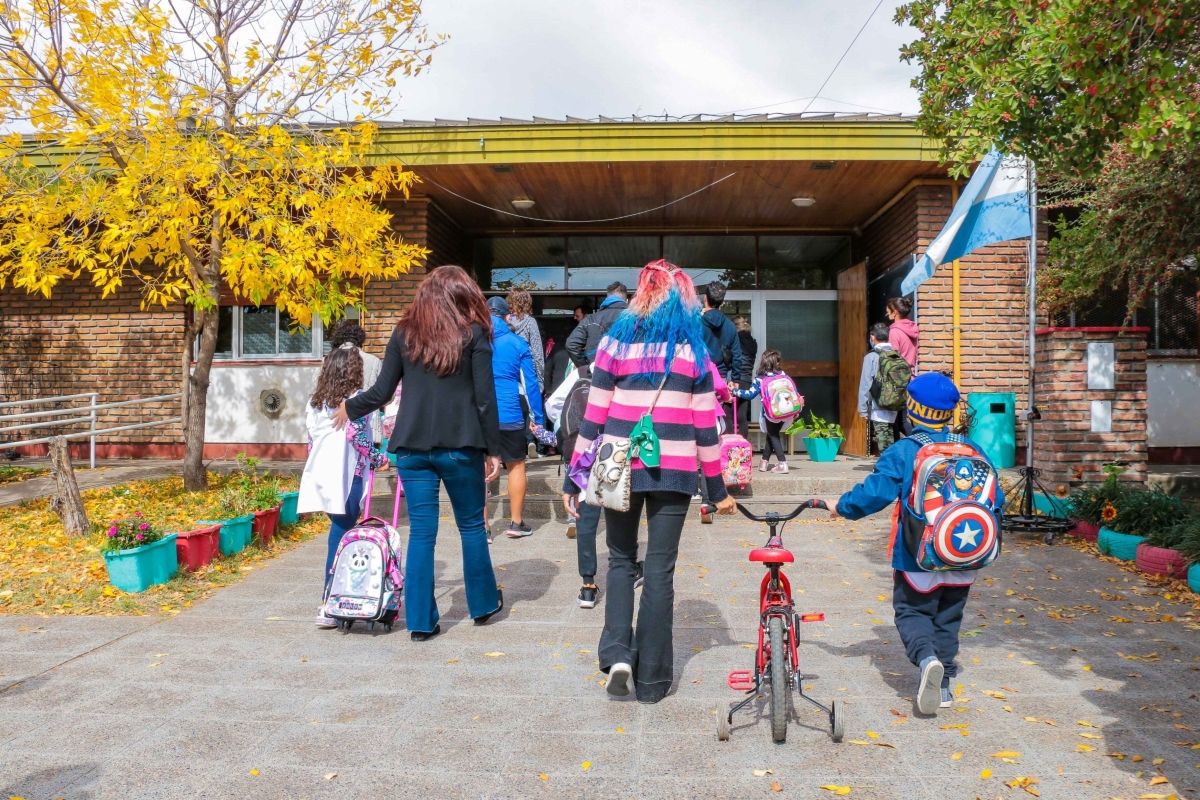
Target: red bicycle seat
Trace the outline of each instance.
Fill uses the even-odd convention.
[[[749,560],[753,562],[776,563],[794,563],[794,555],[789,551],[782,548],[767,548],[754,548],[749,554]]]

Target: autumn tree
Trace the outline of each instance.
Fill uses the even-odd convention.
[[[88,279],[105,298],[119,291],[138,291],[143,305],[185,305],[191,312],[181,354],[186,486],[193,491],[207,486],[202,458],[208,385],[217,342],[219,293],[222,284],[255,305],[270,299],[293,321],[309,325],[315,313],[328,322],[362,299],[362,286],[372,278],[396,278],[428,255],[426,249],[395,237],[380,199],[409,192],[416,176],[395,163],[367,163],[379,118],[388,113],[399,79],[420,73],[441,40],[426,33],[419,0],[6,0],[0,8],[0,124],[7,133],[0,154],[0,283],[49,297],[63,279]]]
[[[941,155],[960,174],[992,147],[1029,156],[1037,165],[1048,204],[1082,209],[1080,216],[1060,225],[1040,284],[1050,305],[1064,308],[1089,296],[1100,286],[1129,287],[1131,310],[1155,284],[1194,267],[1200,241],[1195,168],[1200,144],[1200,0],[951,0],[915,0],[898,8],[896,22],[912,24],[923,36],[902,49],[902,59],[921,65],[913,84],[921,93],[920,127],[942,143]]]

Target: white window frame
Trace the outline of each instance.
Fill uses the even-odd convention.
[[[318,314],[314,314],[311,322],[312,338],[312,351],[303,353],[246,354],[242,349],[242,322],[244,315],[243,308],[255,306],[242,305],[226,306],[232,309],[232,355],[216,354],[213,360],[223,363],[232,363],[240,361],[280,361],[321,360],[324,356],[324,333],[322,321]],[[276,351],[279,345],[279,335],[281,330],[278,306],[271,305],[275,309]],[[197,339],[194,358],[198,358],[199,344]]]

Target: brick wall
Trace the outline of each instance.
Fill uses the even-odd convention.
[[[1035,368],[1042,419],[1035,428],[1034,463],[1043,470],[1043,481],[1049,487],[1101,482],[1104,478],[1101,468],[1104,464],[1120,460],[1130,466],[1121,479],[1138,483],[1145,482],[1147,473],[1147,454],[1146,343],[1144,334],[1094,331],[1087,329],[1046,329],[1037,336],[1037,363]],[[1113,341],[1116,357],[1114,391],[1100,391],[1087,389],[1087,343]],[[1091,433],[1091,404],[1092,400],[1109,400],[1112,404],[1112,433]]]
[[[855,263],[867,257],[869,278],[873,278],[894,268],[905,258],[916,252],[918,239],[918,215],[926,189],[939,187],[916,187],[906,195],[863,231],[862,236],[855,241]]]
[[[105,300],[91,283],[80,280],[60,282],[49,299],[8,288],[0,292],[0,402],[98,391],[98,404],[180,392],[180,354],[183,342],[183,312],[178,309],[140,310],[136,289],[127,286]],[[179,416],[178,401],[103,411],[98,414],[98,427],[111,427]],[[178,423],[164,427],[130,431],[99,440],[99,444],[162,442],[179,442],[182,434]],[[83,426],[23,432],[19,438],[82,430]],[[76,456],[86,452],[87,440],[72,445]]]

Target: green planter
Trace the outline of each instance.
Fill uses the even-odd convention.
[[[834,462],[843,439],[839,438],[819,438],[807,437],[802,440],[811,460],[817,462]]]
[[[1101,526],[1097,541],[1100,553],[1126,561],[1135,561],[1138,546],[1145,541],[1145,537],[1119,533]]]
[[[178,569],[178,564],[175,543],[178,534],[172,532],[157,542],[144,546],[104,554],[111,585],[123,591],[133,593],[142,592],[152,586],[165,583],[173,577]]]
[[[220,538],[220,550],[222,555],[228,556],[241,551],[250,543],[252,534],[253,514],[243,516],[221,521],[198,521],[196,525],[221,525]]]
[[[284,525],[295,524],[298,520],[298,491],[290,491],[281,494],[281,509],[279,522]]]
[[[1188,584],[1191,591],[1198,593],[1200,593],[1200,562],[1190,565],[1187,576]]]

